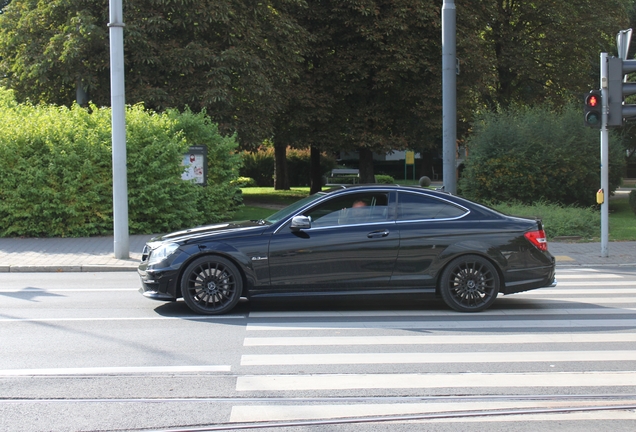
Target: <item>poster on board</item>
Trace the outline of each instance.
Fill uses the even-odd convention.
[[[207,180],[207,154],[205,146],[191,146],[188,153],[184,154],[182,162],[182,166],[184,166],[184,171],[181,177],[183,180],[192,181],[197,184],[205,185]]]

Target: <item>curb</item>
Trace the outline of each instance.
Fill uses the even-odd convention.
[[[587,263],[583,264],[577,263],[563,263],[561,264],[557,263],[556,266],[557,268],[570,267],[636,267],[636,263]]]
[[[48,265],[26,266],[18,265],[4,266],[0,265],[0,273],[10,273],[45,272],[51,273],[74,272],[112,272],[137,271],[137,265],[132,266],[128,265],[127,266],[99,265],[64,265],[60,266]]]

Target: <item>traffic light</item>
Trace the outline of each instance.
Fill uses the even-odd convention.
[[[625,60],[615,57],[608,57],[608,115],[607,126],[622,126],[625,120],[636,116],[636,105],[630,104],[624,105],[624,97],[636,94],[636,83],[628,82],[624,82],[624,76],[628,74],[636,71],[636,60]]]
[[[601,128],[602,120],[602,98],[600,90],[592,90],[585,96],[584,115],[585,125],[589,127]]]

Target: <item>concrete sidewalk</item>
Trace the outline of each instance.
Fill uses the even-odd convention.
[[[144,245],[151,235],[130,235],[129,239],[130,259],[122,260],[114,258],[114,237],[66,238],[0,238],[0,272],[89,272],[112,271],[135,271],[139,263]]]
[[[68,238],[0,238],[0,272],[92,272],[115,271],[135,271],[140,260],[143,247],[146,241],[153,236],[147,235],[133,235],[129,237],[130,249],[130,258],[126,260],[115,259],[113,254],[114,246],[114,237]],[[600,257],[601,251],[600,243],[577,243],[549,242],[549,250],[556,258],[558,267],[625,266],[636,266],[636,242],[610,242],[608,247],[609,257],[605,258]]]

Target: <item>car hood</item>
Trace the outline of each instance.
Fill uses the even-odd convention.
[[[222,223],[193,228],[175,232],[152,238],[148,243],[151,244],[157,244],[168,241],[177,243],[186,242],[192,239],[199,239],[211,236],[216,236],[224,234],[236,234],[244,232],[249,232],[252,234],[257,234],[265,230],[270,225],[261,221],[236,221],[232,222]]]

